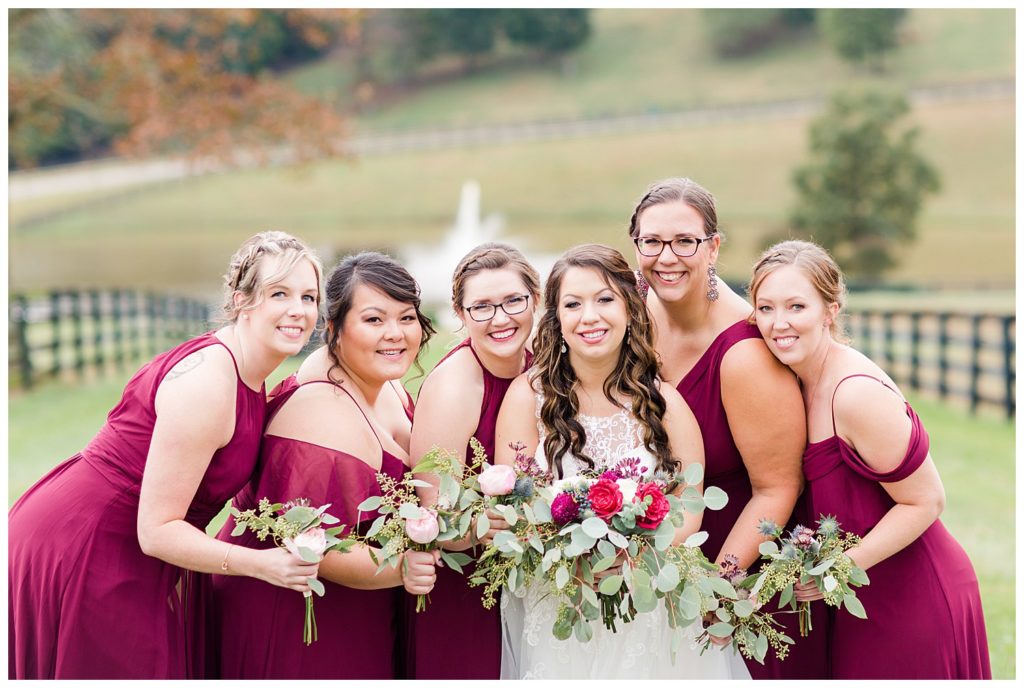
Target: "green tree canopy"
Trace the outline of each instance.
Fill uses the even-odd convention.
[[[873,8],[875,9],[822,9],[818,13],[822,34],[827,43],[831,45],[841,57],[851,62],[867,64],[880,69],[886,52],[898,46],[898,28],[906,13],[906,9]]]
[[[790,222],[797,233],[823,244],[850,274],[874,278],[895,264],[899,247],[916,237],[915,222],[926,193],[938,191],[939,181],[936,171],[917,151],[918,129],[901,123],[910,108],[903,97],[875,92],[857,94],[837,94],[831,101],[825,113],[813,122],[810,128],[810,161],[794,173],[798,199]]]

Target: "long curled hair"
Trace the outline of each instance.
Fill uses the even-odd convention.
[[[414,360],[417,369],[422,375],[423,369],[419,362],[419,355],[435,331],[429,318],[421,311],[419,286],[408,270],[392,257],[376,252],[364,252],[343,258],[331,272],[326,285],[326,326],[321,334],[333,367],[327,372],[330,379],[335,368],[343,368],[337,353],[337,344],[343,328],[345,319],[351,309],[354,291],[358,285],[365,284],[378,290],[398,302],[412,305],[422,330],[420,348]]]
[[[671,454],[668,436],[662,421],[666,410],[666,402],[659,389],[659,362],[653,346],[653,326],[646,307],[637,290],[633,272],[622,254],[610,247],[598,244],[584,244],[570,249],[556,261],[547,280],[544,296],[545,309],[540,321],[536,338],[532,380],[543,398],[540,415],[546,434],[544,444],[545,454],[556,475],[562,475],[562,458],[569,451],[590,468],[594,467],[593,459],[585,454],[586,434],[578,419],[580,406],[576,388],[578,380],[567,353],[561,353],[562,331],[558,313],[559,298],[563,279],[570,268],[594,269],[625,302],[628,316],[627,334],[620,348],[617,364],[602,386],[605,397],[614,404],[622,406],[617,398],[629,397],[631,414],[641,423],[644,446],[657,457],[658,469],[675,472],[681,463]]]

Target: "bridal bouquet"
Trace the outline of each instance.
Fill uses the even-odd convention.
[[[284,504],[276,503],[272,504],[265,498],[259,501],[257,510],[240,511],[232,506],[230,510],[236,524],[232,532],[232,537],[237,537],[248,529],[254,532],[258,540],[263,541],[270,535],[274,543],[309,563],[319,562],[328,551],[348,552],[356,541],[351,538],[341,540],[337,536],[345,530],[344,524],[327,530],[320,526],[339,523],[338,519],[325,512],[330,504],[316,508],[311,507],[307,499],[297,499]],[[311,592],[305,592],[306,607],[303,640],[308,645],[317,640],[317,631]],[[316,577],[309,577],[307,582],[311,590],[319,596],[325,595],[325,587]]]
[[[707,614],[704,632],[696,639],[702,653],[712,646],[711,636],[729,637],[732,648],[748,659],[753,659],[762,664],[770,646],[780,661],[785,659],[794,641],[778,629],[780,625],[771,614],[758,612],[761,606],[756,597],[751,594],[748,582],[757,576],[750,576],[746,570],[738,565],[738,559],[732,554],[725,556],[717,576],[728,581],[736,597],[727,594],[723,596],[715,595],[718,599],[718,607]],[[713,623],[709,623],[707,617],[711,617]]]
[[[858,535],[842,531],[836,519],[831,516],[821,516],[816,530],[798,524],[787,537],[783,537],[783,529],[770,520],[761,520],[758,531],[773,538],[760,544],[760,553],[770,562],[765,565],[753,584],[751,592],[762,600],[768,600],[780,593],[779,606],[790,605],[799,615],[800,636],[806,636],[811,629],[810,602],[797,602],[794,597],[794,584],[814,582],[827,604],[839,608],[844,607],[857,618],[867,618],[866,611],[854,592],[853,587],[869,584],[867,573],[855,565],[845,552],[860,543]]]
[[[382,495],[369,497],[358,505],[359,513],[376,510],[379,514],[361,539],[380,548],[379,558],[372,547],[369,551],[380,572],[387,566],[396,567],[407,550],[428,551],[439,550],[441,559],[448,566],[461,573],[461,566],[471,561],[471,557],[462,553],[445,551],[440,544],[466,535],[469,525],[468,519],[461,519],[461,514],[456,508],[460,495],[460,482],[463,469],[462,463],[454,453],[434,446],[400,482],[383,473],[376,474]],[[413,477],[413,473],[432,473],[438,477],[440,486],[437,504],[432,509],[421,506],[416,493],[416,487],[430,487],[430,483]],[[425,611],[428,599],[423,595],[417,595],[416,612]]]

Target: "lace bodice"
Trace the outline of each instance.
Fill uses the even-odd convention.
[[[609,416],[592,416],[580,414],[576,417],[586,432],[585,452],[594,461],[596,470],[608,469],[624,458],[639,458],[643,466],[652,472],[657,464],[656,458],[644,445],[642,437],[642,425],[629,411],[623,409]],[[545,430],[540,415],[543,396],[537,392],[535,411],[539,440],[535,458],[539,465],[546,470],[550,468],[544,449]],[[587,467],[580,461],[570,452],[562,457],[562,478],[572,478]]]

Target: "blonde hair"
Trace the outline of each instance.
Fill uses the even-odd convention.
[[[510,268],[518,272],[531,297],[536,300],[540,295],[540,278],[538,272],[518,249],[508,244],[496,242],[488,242],[475,247],[461,259],[453,274],[452,281],[452,307],[458,315],[464,310],[463,301],[466,281],[474,275],[485,270],[494,270]]]
[[[300,239],[281,231],[266,231],[256,234],[245,241],[232,257],[224,281],[225,297],[223,307],[224,318],[230,322],[235,322],[242,311],[254,308],[262,302],[264,286],[283,279],[303,259],[309,260],[315,270],[317,285],[317,304],[319,308],[322,289],[322,264],[316,254]],[[273,271],[263,274],[261,267],[267,264],[263,257],[278,257]],[[236,304],[235,293],[240,293],[242,297]]]
[[[754,267],[752,276],[747,289],[750,299],[756,303],[757,292],[766,277],[782,267],[791,265],[797,268],[807,277],[826,305],[838,304],[839,310],[830,327],[830,331],[834,339],[843,343],[847,343],[843,328],[840,323],[840,314],[845,305],[846,287],[842,272],[830,254],[822,247],[814,243],[800,240],[789,240],[775,244],[764,251]]]

